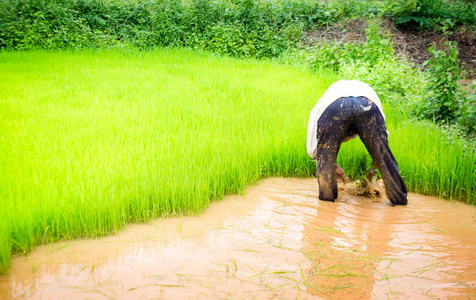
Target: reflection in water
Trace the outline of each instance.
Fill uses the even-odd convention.
[[[14,258],[10,276],[0,280],[0,298],[37,299],[77,299],[92,298],[96,299],[193,298],[290,298],[349,298],[356,299],[407,298],[467,298],[476,293],[476,262],[473,254],[476,249],[476,212],[474,207],[410,193],[407,207],[391,207],[383,200],[357,197],[343,190],[336,203],[317,201],[317,184],[315,179],[293,179],[269,178],[249,190],[245,196],[231,196],[213,205],[201,216],[159,220],[147,225],[131,225],[119,235],[96,240],[81,240],[40,247],[26,258]]]

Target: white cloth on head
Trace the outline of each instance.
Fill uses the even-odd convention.
[[[385,120],[385,117],[381,103],[375,91],[366,83],[356,80],[341,80],[332,84],[326,91],[311,111],[308,124],[307,137],[307,151],[310,157],[315,161],[317,157],[317,124],[319,119],[328,106],[340,98],[345,97],[365,97],[375,103]],[[344,142],[356,137],[358,135],[354,135],[345,139]]]

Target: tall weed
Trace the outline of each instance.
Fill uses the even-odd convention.
[[[448,41],[444,43],[444,49],[438,49],[435,43],[428,50],[432,57],[423,64],[427,67],[427,77],[428,85],[426,91],[426,96],[417,113],[422,116],[440,123],[451,124],[458,123],[465,128],[467,133],[476,133],[476,118],[475,97],[471,90],[476,89],[474,84],[468,92],[462,85],[461,81],[464,77],[459,66],[458,53],[456,43]]]
[[[464,98],[462,89],[460,85],[461,75],[461,70],[458,63],[458,51],[454,42],[445,42],[446,50],[438,50],[435,43],[428,50],[433,57],[424,63],[427,67],[428,80],[429,84],[427,90],[429,97],[426,98],[422,112],[424,116],[435,119],[437,121],[444,121],[451,122],[460,117],[461,113],[461,108]]]

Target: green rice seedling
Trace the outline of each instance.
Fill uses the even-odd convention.
[[[399,120],[391,116],[390,121],[395,133],[390,135],[391,147],[399,164],[400,170],[409,190],[425,194],[436,195],[443,198],[463,200],[470,204],[474,204],[476,199],[476,153],[471,149],[465,148],[463,143],[456,138],[451,143],[443,137],[440,130],[436,126],[420,124],[406,120]]]
[[[0,242],[1,240],[0,247],[0,274],[5,273],[7,273],[10,262],[11,256],[11,250],[12,244],[11,246],[12,241],[10,237],[10,223],[8,219],[2,219],[3,221],[0,225]]]
[[[238,193],[261,178],[271,176],[313,176],[312,164],[305,150],[307,120],[309,112],[319,97],[335,78],[331,75],[318,77],[292,67],[281,66],[274,63],[226,58],[185,50],[156,50],[144,52],[127,50],[116,50],[69,52],[0,52],[0,199],[2,224],[0,228],[0,260],[4,272],[9,264],[11,253],[27,253],[36,245],[62,239],[81,237],[95,237],[116,232],[129,222],[143,222],[157,217],[196,213],[225,194]]]

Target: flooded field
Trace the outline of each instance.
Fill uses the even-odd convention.
[[[410,193],[408,207],[391,207],[384,198],[367,198],[355,196],[352,185],[342,186],[337,203],[319,202],[316,179],[295,179],[269,178],[250,188],[244,196],[229,196],[219,203],[214,203],[201,216],[164,219],[145,225],[132,225],[116,236],[94,240],[77,240],[38,247],[26,257],[14,257],[10,276],[0,279],[0,298],[11,299],[212,299],[220,298],[239,299],[261,299],[284,298],[290,299],[339,298],[366,299],[424,299],[437,298],[466,299],[476,297],[476,210],[473,206]]]

